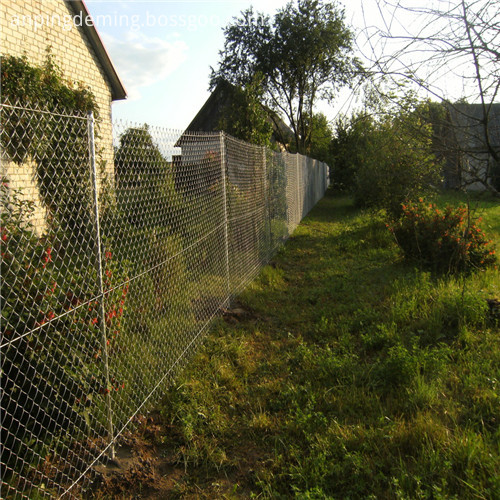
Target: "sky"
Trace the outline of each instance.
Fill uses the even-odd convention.
[[[113,103],[113,119],[183,129],[187,126],[209,96],[210,67],[216,68],[224,41],[223,28],[251,4],[256,11],[272,15],[288,2],[281,0],[243,0],[189,1],[167,0],[146,1],[140,0],[119,1],[113,0],[86,0],[86,5],[114,65],[129,95],[126,100]],[[347,23],[361,25],[360,0],[351,0],[346,16]],[[331,120],[339,107],[350,96],[349,92],[343,95],[335,108],[323,103],[318,108]],[[375,4],[372,0],[365,1],[365,9],[367,4]]]
[[[223,29],[251,5],[255,10],[272,16],[288,2],[281,0],[85,0],[90,14],[128,94],[128,100],[113,103],[113,118],[137,124],[145,123],[184,130],[209,96],[210,67],[217,68],[220,50],[225,46]],[[454,99],[464,95],[464,83],[475,70],[459,59],[452,71],[438,60],[431,63],[427,50],[404,50],[393,45],[402,42],[369,36],[380,30],[405,37],[412,32],[427,38],[449,29],[443,21],[435,16],[411,15],[400,6],[405,5],[424,13],[429,7],[447,9],[454,5],[459,6],[456,0],[346,0],[337,4],[345,9],[345,21],[353,30],[356,36],[356,48],[366,55],[376,54],[377,59],[394,50],[401,50],[402,56],[397,71],[403,71],[406,65],[417,64],[420,71],[428,71],[423,78],[436,85],[442,95]],[[316,110],[325,114],[332,123],[340,113],[346,113],[361,102],[360,91],[345,89],[334,103],[319,103]],[[495,20],[500,15],[500,9],[491,1],[495,12],[491,13]],[[500,35],[493,31],[491,42],[496,46]],[[488,2],[488,0],[476,0],[475,4]],[[430,93],[423,97],[435,97]],[[472,95],[476,92],[472,84]]]

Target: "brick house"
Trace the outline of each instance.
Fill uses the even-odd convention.
[[[39,66],[46,60],[48,50],[65,77],[88,87],[95,96],[100,115],[99,137],[96,147],[102,150],[103,157],[112,163],[113,153],[111,103],[126,98],[126,91],[94,26],[86,6],[83,0],[1,0],[0,6],[0,50],[2,55],[26,56],[30,63]],[[8,178],[13,188],[23,188],[37,203],[36,219],[43,217],[43,210],[36,195],[36,187],[30,165],[18,166],[2,158],[1,176]]]

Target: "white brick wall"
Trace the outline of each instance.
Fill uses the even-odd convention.
[[[96,149],[101,149],[104,157],[110,162],[113,158],[111,108],[111,89],[105,73],[93,49],[81,29],[72,23],[73,13],[63,0],[0,0],[0,49],[2,55],[26,56],[31,64],[40,65],[44,63],[49,49],[54,61],[69,81],[81,83],[92,91],[96,99],[100,115],[99,138],[96,142]],[[2,162],[1,174],[9,179],[11,188],[23,188],[30,193],[36,193],[32,164],[20,167],[12,163]],[[37,206],[36,216],[38,228],[46,213],[41,206],[38,196],[33,196]],[[112,168],[108,164],[107,171],[112,173]]]

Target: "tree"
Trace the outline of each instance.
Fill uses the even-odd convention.
[[[333,167],[333,181],[336,186],[352,192],[358,206],[385,209],[391,217],[396,218],[401,214],[402,204],[416,199],[439,186],[441,182],[440,175],[442,167],[434,152],[433,127],[429,117],[434,115],[433,105],[427,101],[422,102],[411,100],[399,102],[399,112],[390,109],[376,118],[372,115],[361,113],[353,115],[351,119],[337,121],[336,134],[332,142],[334,158]]]
[[[150,133],[148,125],[141,127],[127,129],[120,138],[120,144],[115,153],[115,174],[116,178],[118,207],[127,216],[129,223],[139,228],[146,228],[151,229],[157,226],[172,226],[177,219],[176,215],[179,209],[181,201],[175,189],[174,181],[171,164],[165,159]]]
[[[232,94],[233,98],[228,109],[224,114],[219,123],[220,129],[237,138],[251,143],[270,147],[273,128],[265,108],[260,102],[261,94],[261,90],[257,76],[254,81],[247,85],[245,89],[238,87],[232,87]]]
[[[338,190],[348,192],[353,192],[355,184],[355,177],[357,169],[362,163],[367,151],[367,142],[374,129],[374,121],[371,115],[365,112],[354,113],[350,118],[341,117],[336,120],[334,133],[330,146],[331,155],[330,168],[331,184]]]
[[[262,87],[265,103],[272,111],[283,114],[288,120],[293,131],[296,150],[302,153],[306,151],[311,141],[311,129],[308,125],[318,99],[332,100],[339,86],[349,83],[360,70],[360,64],[352,55],[353,34],[344,21],[344,12],[331,3],[323,3],[319,0],[298,0],[297,6],[291,3],[276,13],[273,20],[260,13],[254,13],[252,8],[242,12],[242,16],[226,27],[224,50],[220,52],[220,60],[217,72],[212,68],[211,83],[212,89],[221,78],[244,88],[252,83],[256,75],[262,75]],[[276,114],[270,113],[270,118],[276,120]]]
[[[371,62],[370,72],[375,79],[382,78],[384,82],[392,82],[397,88],[402,80],[411,83],[413,87],[446,103],[450,119],[449,126],[452,130],[448,135],[456,135],[456,140],[447,144],[450,154],[457,157],[464,156],[469,159],[467,170],[462,173],[462,186],[478,183],[490,191],[499,194],[500,184],[498,173],[500,166],[500,147],[493,138],[493,120],[500,120],[500,112],[495,104],[500,88],[500,37],[499,12],[496,0],[461,0],[433,3],[431,7],[411,7],[406,1],[378,0],[378,4],[385,28],[366,29],[371,54],[364,54]],[[465,103],[474,103],[473,107]]]
[[[306,124],[307,129],[310,131],[310,138],[309,143],[305,152],[307,155],[323,162],[330,163],[331,157],[330,142],[331,144],[333,132],[326,116],[322,113],[317,113],[312,115],[312,119],[308,117]]]

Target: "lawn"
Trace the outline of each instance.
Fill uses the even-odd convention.
[[[201,350],[166,395],[157,412],[145,419],[129,442],[148,447],[151,473],[128,483],[107,479],[98,496],[161,498],[227,498],[450,499],[500,499],[500,354],[499,313],[488,308],[487,299],[500,298],[500,273],[496,268],[466,277],[435,276],[404,262],[381,215],[357,210],[348,199],[327,195],[302,223],[277,256],[216,324]],[[485,232],[500,246],[500,201],[473,202]],[[446,195],[438,203],[462,201],[459,196]]]

